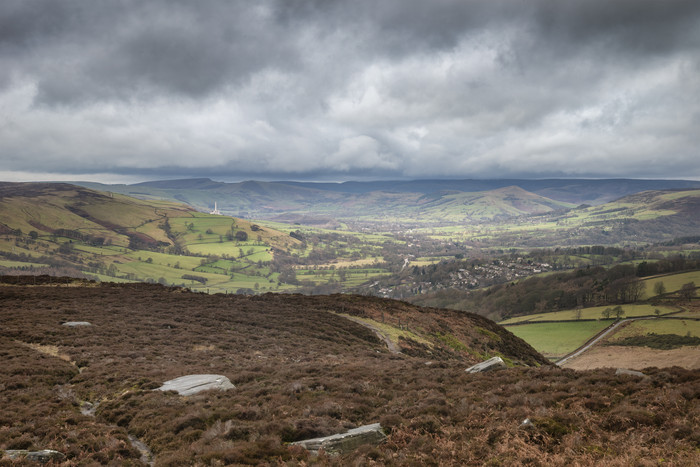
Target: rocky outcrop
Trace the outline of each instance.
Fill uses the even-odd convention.
[[[386,437],[379,423],[376,423],[352,429],[344,433],[323,437],[316,438],[295,442],[290,444],[303,447],[315,455],[321,450],[329,454],[343,454],[352,451],[361,445],[366,444],[377,445],[384,441]]]
[[[184,376],[171,380],[165,382],[161,387],[155,390],[168,391],[173,390],[184,396],[192,395],[202,391],[214,389],[223,390],[234,389],[235,387],[228,378],[222,375],[206,374],[197,374]]]
[[[503,368],[507,368],[504,362],[500,357],[494,357],[490,359],[485,361],[484,361],[466,369],[465,371],[468,373],[476,373],[490,371]]]

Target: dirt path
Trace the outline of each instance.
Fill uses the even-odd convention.
[[[400,350],[397,345],[392,342],[391,339],[378,328],[360,319],[355,317],[342,315],[342,316],[367,328],[371,330],[381,339],[385,342],[389,351],[394,354],[401,354]]]

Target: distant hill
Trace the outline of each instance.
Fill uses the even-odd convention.
[[[329,183],[297,182],[278,182],[289,185],[346,193],[367,193],[373,191],[385,191],[399,193],[418,193],[429,194],[444,191],[477,192],[495,190],[506,187],[515,186],[550,199],[577,205],[583,204],[598,205],[632,194],[644,191],[656,190],[700,188],[700,181],[684,180],[650,180],[628,179],[549,179],[533,180],[515,179],[467,180],[433,180],[387,181]]]
[[[146,199],[165,199],[183,202],[203,211],[211,209],[215,201],[223,212],[241,217],[295,221],[302,218],[317,217],[370,222],[416,222],[424,224],[478,222],[524,215],[539,214],[570,209],[574,204],[553,200],[527,191],[514,184],[495,183],[489,188],[489,183],[469,184],[430,182],[352,182],[341,184],[248,181],[239,183],[212,182],[209,178],[138,183],[134,185],[104,185],[92,183],[81,183],[85,186],[105,191],[112,191]],[[465,191],[469,186],[475,189]]]

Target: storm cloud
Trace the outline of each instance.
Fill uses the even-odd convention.
[[[118,180],[210,176],[224,181],[250,178],[281,179],[576,177],[700,178],[700,3],[695,0],[582,0],[566,1],[365,0],[171,1],[98,1],[6,0],[0,6],[0,179],[92,178]]]

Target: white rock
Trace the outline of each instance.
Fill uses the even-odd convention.
[[[648,376],[643,373],[638,371],[628,369],[618,368],[616,371],[615,375],[626,375],[639,377],[644,378]]]
[[[364,444],[370,444],[377,445],[385,440],[386,436],[381,428],[380,423],[376,423],[352,429],[344,433],[323,437],[299,441],[291,443],[293,445],[298,445],[303,447],[308,450],[313,454],[317,454],[319,450],[323,449],[326,453],[333,454],[342,454],[351,451]]]
[[[228,378],[222,375],[205,374],[183,376],[172,380],[167,381],[157,390],[166,391],[172,390],[177,391],[180,395],[187,396],[195,394],[202,391],[214,389],[223,390],[234,389],[235,387]]]
[[[490,359],[485,361],[484,361],[466,369],[465,371],[468,373],[475,373],[489,371],[502,368],[506,368],[504,361],[499,357],[494,357]]]
[[[65,322],[61,324],[64,326],[72,327],[87,326],[91,326],[91,323],[86,321],[68,321],[70,322]]]

